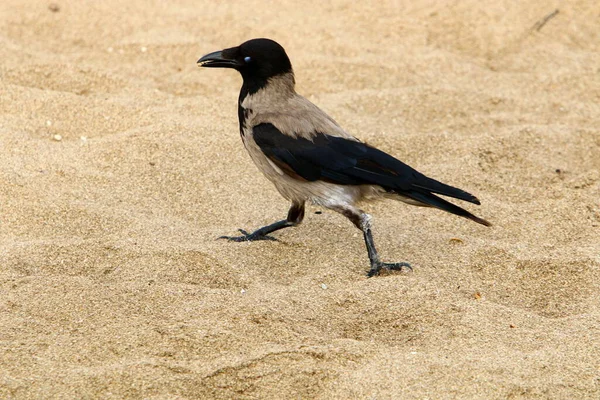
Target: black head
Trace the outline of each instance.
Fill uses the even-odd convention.
[[[265,81],[270,78],[282,74],[292,72],[292,67],[289,59],[283,47],[276,42],[269,39],[261,38],[247,41],[238,46],[207,54],[198,60],[198,65],[203,67],[232,68],[240,72],[245,82],[248,81]]]

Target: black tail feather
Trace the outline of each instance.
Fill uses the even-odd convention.
[[[431,193],[427,194],[416,192],[410,192],[405,194],[415,200],[416,200],[428,205],[451,213],[460,216],[464,217],[486,226],[491,226],[491,223],[472,214],[466,210],[451,203]]]
[[[480,201],[473,195],[460,189],[453,187],[430,178],[424,176],[422,177],[426,179],[420,179],[419,181],[412,183],[412,186],[416,188],[446,196],[466,201],[475,204],[480,205]]]

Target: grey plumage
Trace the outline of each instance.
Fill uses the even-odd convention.
[[[254,39],[239,46],[206,55],[199,60],[199,65],[209,67],[227,67],[237,69],[244,79],[238,103],[241,136],[248,153],[258,168],[275,186],[282,196],[293,203],[287,218],[249,234],[242,230],[243,237],[224,237],[235,241],[272,239],[268,234],[276,230],[300,224],[304,215],[304,204],[308,201],[346,215],[363,233],[371,265],[369,276],[378,274],[381,269],[395,269],[410,268],[408,263],[384,263],[380,261],[372,239],[370,216],[356,206],[359,202],[383,197],[397,199],[413,205],[435,207],[470,219],[489,227],[488,222],[439,197],[435,193],[479,204],[479,200],[471,194],[427,177],[386,153],[363,143],[340,127],[334,120],[315,105],[294,91],[295,81],[290,61],[281,46],[269,39]]]

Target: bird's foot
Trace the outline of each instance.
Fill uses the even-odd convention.
[[[368,277],[378,276],[381,270],[392,271],[412,271],[412,266],[408,263],[404,262],[394,263],[389,263],[377,262],[372,264],[371,268],[368,273]]]
[[[225,239],[229,241],[237,242],[254,241],[262,240],[277,241],[277,239],[271,236],[266,235],[261,233],[260,230],[250,233],[242,229],[238,229],[242,236],[221,236],[217,239]]]

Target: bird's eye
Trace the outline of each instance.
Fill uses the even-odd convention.
[[[252,58],[248,56],[244,58],[244,60],[246,63],[250,63],[252,59],[250,59]]]

